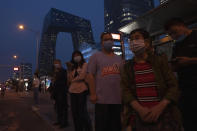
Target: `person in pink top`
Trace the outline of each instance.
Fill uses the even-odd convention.
[[[73,118],[75,129],[75,131],[83,131],[81,130],[87,131],[91,131],[92,129],[90,119],[87,110],[87,100],[86,98],[88,93],[88,89],[85,79],[87,72],[87,64],[84,59],[82,53],[79,51],[74,51],[72,55],[72,57],[71,62],[69,62],[67,63],[68,71],[68,78],[69,90],[71,101],[71,107]]]

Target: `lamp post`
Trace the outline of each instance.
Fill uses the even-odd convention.
[[[25,25],[20,24],[19,26],[18,24],[18,28],[21,30],[28,30],[34,33],[35,33],[36,37],[36,70],[38,70],[38,61],[39,47],[39,38],[40,32],[38,31],[36,31],[30,28],[25,26]]]

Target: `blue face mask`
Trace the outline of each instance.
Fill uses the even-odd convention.
[[[113,41],[109,40],[110,41],[104,41],[103,43],[103,47],[106,52],[112,52],[114,50],[112,48],[114,44]]]
[[[177,40],[175,41],[178,42],[179,42],[185,39],[187,36],[183,34],[184,35],[179,36]]]

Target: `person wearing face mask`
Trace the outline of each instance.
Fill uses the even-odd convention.
[[[195,104],[196,100],[197,82],[196,84],[197,78],[197,30],[192,30],[187,27],[183,21],[179,18],[171,18],[170,20],[166,22],[164,26],[165,30],[175,41],[175,45],[173,49],[172,59],[172,63],[171,63],[174,70],[178,74],[179,86],[181,90],[181,97],[179,105],[183,115],[183,123],[185,131],[192,131],[196,129],[197,119],[197,115],[196,111],[197,109],[197,105]]]
[[[123,102],[125,108],[127,109],[125,114],[127,114],[123,120],[123,126],[126,127],[129,125],[137,131],[182,131],[181,119],[181,115],[176,105],[178,101],[179,95],[179,91],[177,81],[173,73],[168,66],[168,63],[164,57],[165,56],[159,56],[153,53],[152,46],[152,42],[148,32],[142,29],[136,29],[130,33],[130,47],[132,51],[135,55],[133,60],[128,60],[125,64],[121,71],[121,82]]]
[[[61,61],[57,59],[55,60],[54,61],[53,79],[53,89],[51,91],[52,96],[55,101],[55,110],[57,114],[57,122],[54,123],[54,125],[58,125],[61,127],[59,128],[64,128],[68,126],[68,112],[67,95],[67,71],[62,67],[61,62]]]
[[[75,131],[92,131],[92,128],[90,118],[87,109],[87,101],[88,87],[85,80],[87,73],[87,64],[84,59],[82,53],[79,51],[74,51],[72,54],[72,58],[70,63],[67,63],[68,69],[69,67],[68,75],[69,93],[70,93],[71,107],[73,119],[74,123]]]
[[[122,60],[120,56],[115,55],[113,49],[112,50],[113,45],[113,41],[111,33],[102,33],[101,35],[101,39],[102,51],[97,52],[91,56],[88,65],[88,77],[87,77],[90,88],[90,99],[93,104],[95,104],[95,131],[120,131],[121,129],[121,120],[120,116],[121,112],[121,98],[120,77],[120,68],[122,64]]]

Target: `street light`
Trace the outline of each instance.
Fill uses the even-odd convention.
[[[13,58],[16,59],[19,57],[17,55],[13,55]]]
[[[19,27],[18,25],[19,29],[24,30],[24,25],[19,25]]]
[[[19,71],[19,67],[14,67],[13,70],[15,71]]]
[[[18,24],[18,29],[23,30],[28,30],[34,33],[35,33],[36,37],[36,70],[38,70],[38,60],[39,46],[38,48],[39,44],[39,38],[40,32],[38,31],[36,31],[30,28],[25,26],[25,25],[20,24],[19,26]]]

